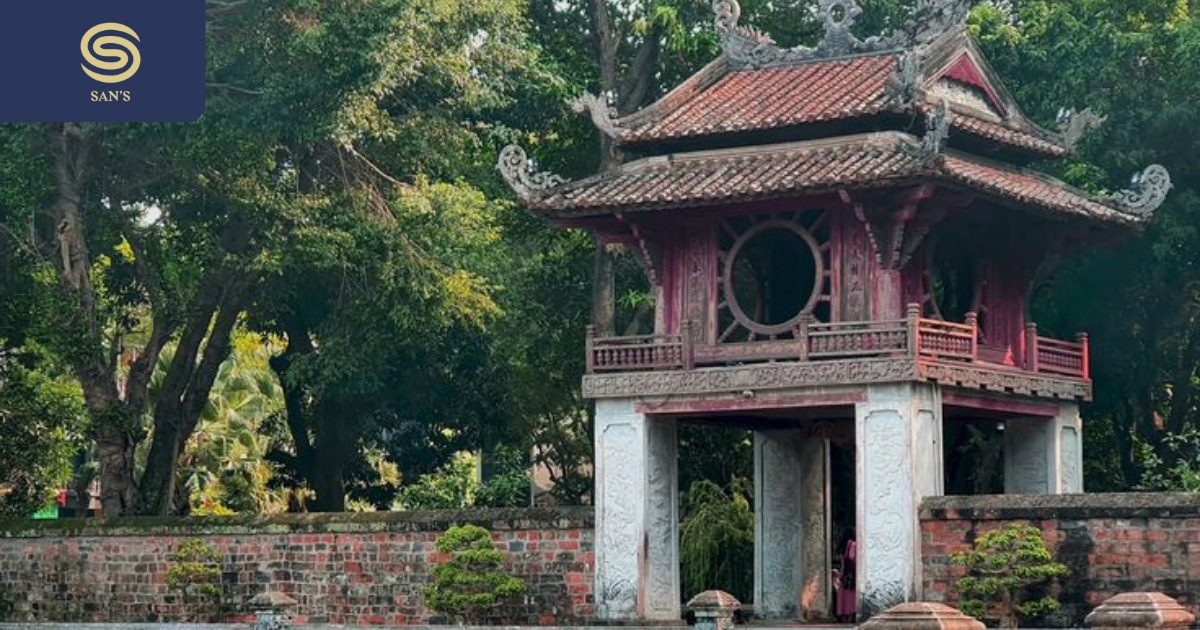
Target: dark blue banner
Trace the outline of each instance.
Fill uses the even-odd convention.
[[[19,0],[5,3],[0,10],[0,122],[170,122],[195,120],[203,113],[205,93],[205,25],[204,0]]]

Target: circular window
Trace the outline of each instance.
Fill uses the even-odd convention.
[[[727,306],[738,323],[750,331],[763,335],[777,335],[791,331],[806,312],[811,312],[819,296],[823,267],[818,245],[811,234],[795,223],[784,221],[771,221],[757,224],[739,237],[730,250],[723,280]]]

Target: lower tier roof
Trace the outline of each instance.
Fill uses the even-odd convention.
[[[1076,216],[1109,223],[1128,224],[1140,222],[1143,217],[1122,207],[1116,200],[1097,197],[1043,174],[997,163],[948,149],[933,157],[921,155],[921,139],[902,132],[884,132],[824,140],[680,154],[643,159],[586,179],[558,184],[523,198],[524,205],[557,218],[584,217],[626,212],[678,209],[851,190],[876,189],[912,183],[938,183],[979,193],[1007,205]]]

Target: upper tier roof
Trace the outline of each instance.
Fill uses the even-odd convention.
[[[905,185],[923,179],[984,194],[1002,203],[1119,224],[1142,222],[1162,203],[1171,185],[1166,169],[1153,165],[1135,179],[1133,187],[1106,198],[1089,195],[1062,182],[1020,167],[1034,160],[1069,155],[1087,129],[1104,121],[1090,112],[1062,111],[1059,132],[1045,129],[1026,119],[965,29],[968,0],[919,0],[912,22],[890,35],[860,39],[850,31],[861,10],[855,0],[819,0],[826,36],[816,47],[781,48],[762,32],[738,24],[741,12],[736,0],[715,0],[713,5],[723,54],[654,104],[619,119],[601,98],[585,94],[571,103],[577,111],[589,113],[596,126],[626,152],[650,157],[574,183],[537,171],[519,148],[509,147],[500,155],[499,169],[527,206],[564,218],[637,210],[679,208],[848,189]]]
[[[703,146],[705,140],[722,140],[725,145],[736,144],[736,136],[768,131],[795,132],[809,128],[803,139],[828,135],[830,129],[814,130],[815,125],[875,118],[874,127],[901,129],[945,99],[955,114],[952,129],[974,138],[986,148],[1004,150],[1032,159],[1061,157],[1069,154],[1086,128],[1099,120],[1088,112],[1076,117],[1065,111],[1060,132],[1039,127],[1024,116],[965,31],[961,18],[965,16],[965,3],[958,0],[937,0],[924,3],[908,27],[887,37],[858,40],[849,30],[860,10],[852,0],[821,0],[826,22],[826,38],[816,47],[778,48],[770,38],[753,28],[737,24],[740,10],[735,0],[717,0],[713,8],[724,54],[661,99],[632,115],[618,118],[597,97],[584,97],[575,102],[577,110],[589,109],[598,126],[618,144],[636,151],[650,151],[658,144]],[[836,9],[844,12],[840,22],[829,17]],[[891,125],[877,120],[891,114]]]

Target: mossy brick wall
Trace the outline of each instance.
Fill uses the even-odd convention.
[[[239,622],[248,611],[244,603],[267,588],[288,594],[300,603],[294,614],[298,622],[358,625],[394,625],[447,622],[424,607],[423,588],[430,583],[432,565],[446,559],[433,548],[436,538],[452,525],[473,524],[488,528],[499,548],[507,552],[510,569],[527,582],[527,597],[495,615],[494,621],[534,625],[579,624],[593,617],[594,523],[592,508],[555,508],[446,512],[292,515],[265,518],[217,517],[182,519],[148,519],[33,521],[0,522],[0,621],[121,622],[177,621],[191,614],[166,584],[169,556],[184,538],[203,538],[222,554],[224,609],[219,620]]]
[[[919,515],[922,535],[923,599],[934,601],[956,602],[953,582],[964,573],[962,568],[951,566],[951,554],[969,549],[978,535],[1014,522],[1040,527],[1045,541],[1058,560],[1068,566],[1071,574],[1061,582],[1060,600],[1065,605],[1062,613],[1044,624],[1081,625],[1086,614],[1109,597],[1122,592],[1159,591],[1177,599],[1194,613],[1200,613],[1200,494],[1132,493],[1128,494],[1020,495],[930,498],[922,502]]]

